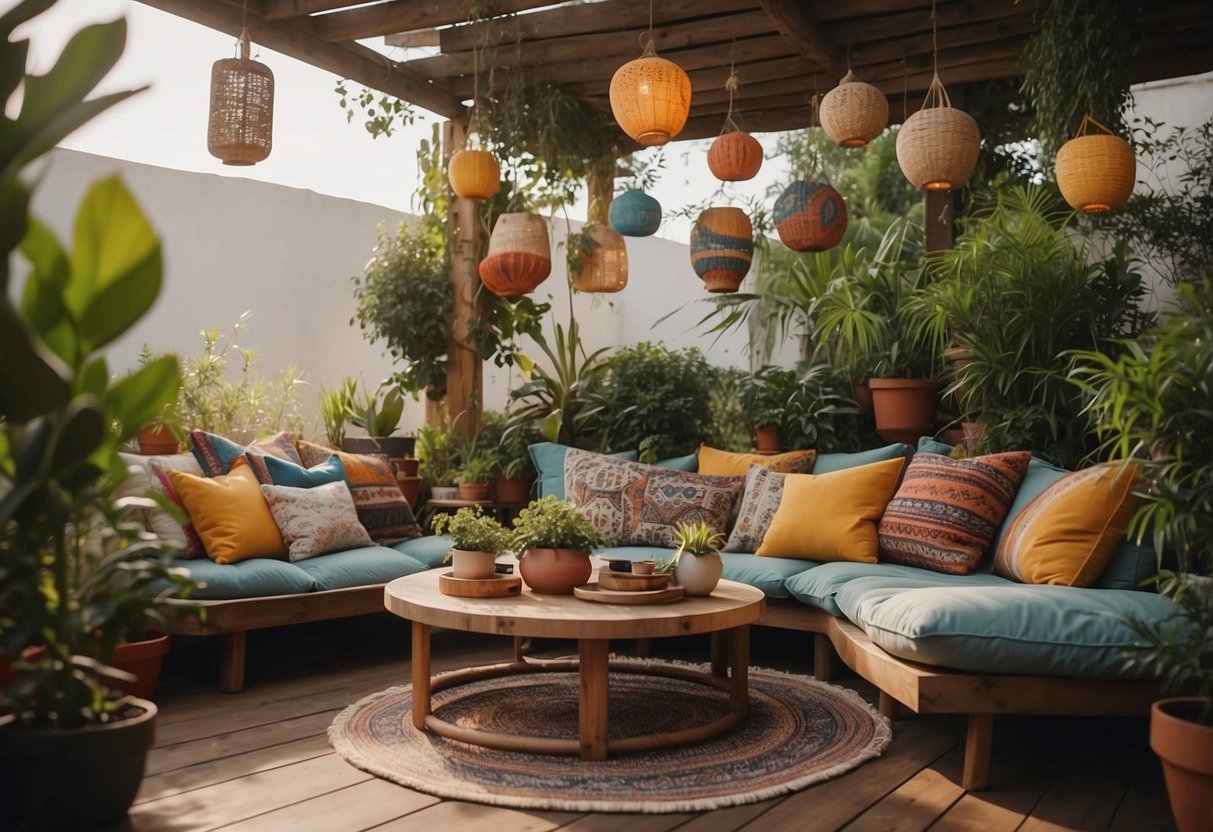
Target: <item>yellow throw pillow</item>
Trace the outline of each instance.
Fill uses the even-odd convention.
[[[783,493],[779,506],[756,554],[760,556],[799,558],[820,561],[847,561],[876,563],[878,551],[877,524],[896,490],[905,459],[898,458],[818,475],[806,474],[789,474],[785,476]]]
[[[1090,586],[1104,569],[1120,541],[1139,500],[1132,491],[1141,473],[1138,465],[1106,464],[1064,475],[1038,495],[1011,520],[995,554],[994,569],[996,574],[1019,582],[1084,587]]]
[[[287,549],[253,472],[247,465],[240,464],[228,474],[211,478],[200,477],[175,471],[168,472],[174,487],[203,543],[207,555],[221,565],[258,557],[286,559]]]
[[[778,473],[793,473],[806,474],[811,472],[816,458],[816,450],[800,450],[771,455],[765,455],[754,453],[733,453],[701,445],[698,454],[698,473],[706,475],[729,476],[747,476],[751,463]]]

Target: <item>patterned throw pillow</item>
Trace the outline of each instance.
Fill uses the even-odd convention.
[[[723,551],[753,553],[758,549],[778,509],[784,490],[784,474],[772,471],[758,465],[751,465],[748,472],[743,495],[737,518]]]
[[[180,524],[166,512],[158,510],[160,514],[174,525],[183,541],[180,545],[187,559],[204,557],[206,553],[203,543],[193,523],[189,518],[186,508],[175,488],[168,472],[174,469],[189,475],[201,477],[201,471],[196,467],[192,470],[185,468],[172,468],[159,461],[151,463],[150,468],[155,487],[159,489],[172,504],[187,517],[185,524]],[[176,542],[176,535],[171,539]],[[157,531],[154,525],[152,531]]]
[[[310,487],[299,487],[265,484],[259,486],[288,550],[289,559],[294,562],[336,551],[373,545],[373,541],[360,521],[350,491],[343,480]]]
[[[220,565],[255,558],[286,559],[287,550],[253,473],[241,461],[229,474],[210,478],[198,477],[175,471],[168,471],[173,487],[185,506],[209,557]]]
[[[360,520],[374,541],[384,543],[420,537],[421,530],[406,499],[400,489],[391,463],[383,455],[359,455],[340,452],[301,440],[296,445],[304,466],[310,469],[323,464],[332,456],[338,456]]]
[[[950,574],[967,574],[975,568],[995,537],[1027,471],[1031,456],[1030,452],[1022,451],[959,459],[922,451],[913,457],[899,489],[886,509],[879,526],[880,559]]]
[[[1090,586],[1099,576],[1112,557],[1138,501],[1133,491],[1141,470],[1135,465],[1106,464],[1063,475],[1038,495],[1009,522],[995,555],[994,572],[1000,576],[1019,582],[1083,587]]]
[[[743,478],[708,476],[637,463],[570,448],[565,459],[565,496],[591,519],[607,541],[616,545],[674,546],[674,527],[678,522],[693,523],[703,520],[716,532],[725,532],[734,505],[743,488]]]
[[[300,456],[295,447],[294,440],[284,432],[256,441],[246,447],[223,437],[200,430],[193,430],[190,435],[193,444],[192,451],[204,474],[209,477],[227,474],[235,461],[249,451],[260,454],[267,454],[302,465]]]
[[[799,450],[770,455],[751,453],[733,453],[702,445],[699,449],[699,460],[698,471],[703,474],[729,476],[747,476],[750,465],[755,465],[780,473],[809,473],[813,471],[816,458],[816,450]]]
[[[245,453],[245,460],[261,484],[279,485],[301,488],[308,488],[335,482],[345,483],[345,472],[338,455],[333,453],[324,461],[312,467],[307,467],[274,457],[250,452]]]
[[[201,476],[201,469],[193,455],[189,453],[150,456],[126,453],[119,453],[120,457],[127,466],[129,476],[114,493],[119,498],[127,496],[150,497],[161,492],[176,506],[181,507],[176,495],[166,483],[169,477],[154,470],[177,470]],[[176,518],[160,507],[143,510],[142,515],[147,528],[158,536],[164,542],[180,550],[181,555],[187,557],[201,557],[205,554],[191,525],[183,526]]]

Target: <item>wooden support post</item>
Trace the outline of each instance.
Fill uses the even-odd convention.
[[[954,245],[954,222],[956,199],[956,191],[924,191],[924,215],[925,247],[927,251],[946,250]]]
[[[580,755],[583,760],[603,760],[607,757],[609,641],[605,639],[579,639],[579,661],[580,689],[579,693]]]
[[[241,692],[244,685],[244,674],[246,654],[246,631],[238,631],[225,634],[222,639],[220,662],[219,688],[220,692],[229,693]]]
[[[839,673],[840,659],[828,636],[822,633],[815,633],[813,658],[814,676],[818,681],[830,681]]]
[[[901,709],[901,704],[894,697],[882,690],[879,693],[878,709],[880,714],[890,720],[894,720],[900,717]]]
[[[587,223],[596,223],[607,224],[610,206],[613,200],[615,162],[612,158],[611,164],[600,169],[596,167],[591,168],[587,177],[588,202],[587,213]]]
[[[970,713],[967,718],[967,727],[962,778],[962,784],[965,789],[971,791],[980,790],[988,787],[992,752],[993,732],[993,715],[988,713]]]
[[[424,730],[426,717],[431,713],[431,651],[430,626],[414,621],[412,625],[412,654],[411,658],[412,670],[412,718],[415,729]]]

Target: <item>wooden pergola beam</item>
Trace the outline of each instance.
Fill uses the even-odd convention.
[[[403,48],[426,47],[436,47],[440,45],[440,29],[423,29],[387,35],[384,40],[387,46]]]
[[[340,45],[328,43],[297,26],[268,22],[250,10],[246,13],[239,5],[216,2],[203,6],[189,0],[138,0],[147,5],[237,37],[243,28],[247,27],[250,37],[259,44],[370,87],[383,91],[449,118],[465,118],[467,111],[460,98],[426,79],[418,78],[403,65],[358,44]],[[310,21],[299,21],[305,25]]]
[[[302,17],[313,13],[328,11],[345,7],[350,5],[350,0],[254,0],[259,6],[261,16],[268,20],[278,20],[295,17]]]
[[[315,19],[318,36],[328,41],[341,41],[380,36],[419,29],[434,28],[466,21],[468,17],[468,4],[455,0],[391,0],[391,2],[334,12]],[[497,0],[492,5],[492,15],[500,15],[523,11],[550,5],[553,0]]]
[[[791,46],[810,62],[837,74],[842,64],[840,57],[821,25],[812,15],[807,4],[791,0],[759,0],[765,14]]]

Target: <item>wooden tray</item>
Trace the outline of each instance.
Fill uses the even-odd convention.
[[[669,584],[670,574],[654,574],[644,575],[603,570],[598,573],[598,584],[604,590],[627,591],[644,591],[665,589]]]
[[[584,600],[603,603],[639,605],[644,604],[658,604],[667,603],[681,599],[683,595],[683,586],[668,587],[663,589],[640,591],[619,591],[601,588],[597,582],[592,582],[581,586],[573,588],[575,596]]]
[[[445,595],[463,597],[502,597],[520,594],[522,582],[520,578],[512,575],[496,574],[493,578],[479,579],[456,578],[451,571],[439,575],[439,590]]]

